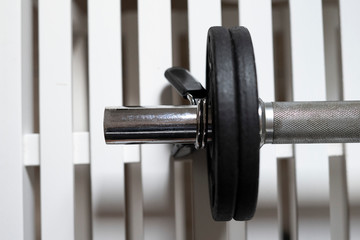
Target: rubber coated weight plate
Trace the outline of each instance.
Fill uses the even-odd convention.
[[[240,141],[238,147],[240,151],[238,181],[236,203],[236,208],[234,218],[236,220],[248,220],[252,218],[255,212],[256,208],[258,192],[259,166],[259,150],[260,142],[259,129],[258,102],[257,83],[255,61],[251,37],[247,29],[243,27],[236,27],[229,30],[232,40],[233,51],[235,62],[235,66],[237,86],[237,90],[239,117]]]
[[[212,133],[212,141],[207,148],[209,184],[210,195],[212,215],[215,220],[220,221],[231,220],[234,216],[238,177],[238,167],[239,153],[238,149],[239,135],[240,131],[238,122],[237,99],[236,93],[237,89],[235,79],[235,75],[232,48],[232,42],[230,33],[227,29],[220,27],[213,27],[208,30],[206,77],[206,88],[208,92],[207,104],[209,109],[211,109]]]

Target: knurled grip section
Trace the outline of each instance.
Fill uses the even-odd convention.
[[[346,101],[342,102],[273,102],[274,122],[274,126],[273,143],[281,144],[288,143],[341,143],[360,142],[360,101]]]

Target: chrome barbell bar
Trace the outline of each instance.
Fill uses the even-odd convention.
[[[271,102],[265,103],[259,98],[259,110],[260,136],[261,142],[260,147],[264,144],[319,143],[341,143],[360,142],[360,101],[286,102]],[[208,115],[210,110],[204,108],[200,108],[201,102],[196,105],[148,107],[130,107],[106,108],[104,118],[104,131],[106,143],[111,144],[177,143],[186,144],[191,143],[201,145],[197,141],[197,135],[203,135],[204,143],[212,141],[212,133],[211,120],[207,124],[200,120],[201,116]]]

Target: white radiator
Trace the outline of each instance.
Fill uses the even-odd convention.
[[[206,161],[204,152],[198,152],[187,159],[176,161],[170,155],[171,145],[113,146],[105,145],[103,134],[103,112],[105,106],[138,105],[185,104],[170,87],[162,73],[173,65],[187,68],[205,86],[205,54],[207,29],[211,26],[246,26],[252,35],[257,66],[259,96],[265,101],[284,100],[360,100],[360,1],[356,0],[159,0],[121,0],[1,0],[0,6],[0,239],[8,240],[37,239],[49,240],[95,239],[163,240],[176,239],[212,240],[303,239],[360,239],[360,144],[272,145],[265,145],[261,150],[260,177],[258,208],[254,219],[248,222],[215,222],[211,219],[208,194]]]

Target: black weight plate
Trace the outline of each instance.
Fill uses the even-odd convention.
[[[208,145],[207,150],[209,185],[210,196],[212,215],[214,220],[221,221],[231,220],[234,216],[238,177],[238,165],[239,153],[238,149],[239,135],[240,131],[238,122],[237,99],[236,93],[237,89],[235,78],[231,36],[228,30],[222,27],[211,27],[208,32],[206,74],[206,88],[208,92],[207,104],[211,112],[212,130],[212,142]]]
[[[255,212],[256,208],[258,192],[259,166],[259,149],[260,143],[259,128],[258,103],[257,82],[255,61],[251,37],[249,31],[243,27],[236,27],[229,30],[231,35],[234,55],[237,86],[238,93],[237,94],[239,106],[238,105],[239,115],[240,142],[238,147],[240,151],[236,207],[234,218],[236,220],[248,220],[252,218]]]

